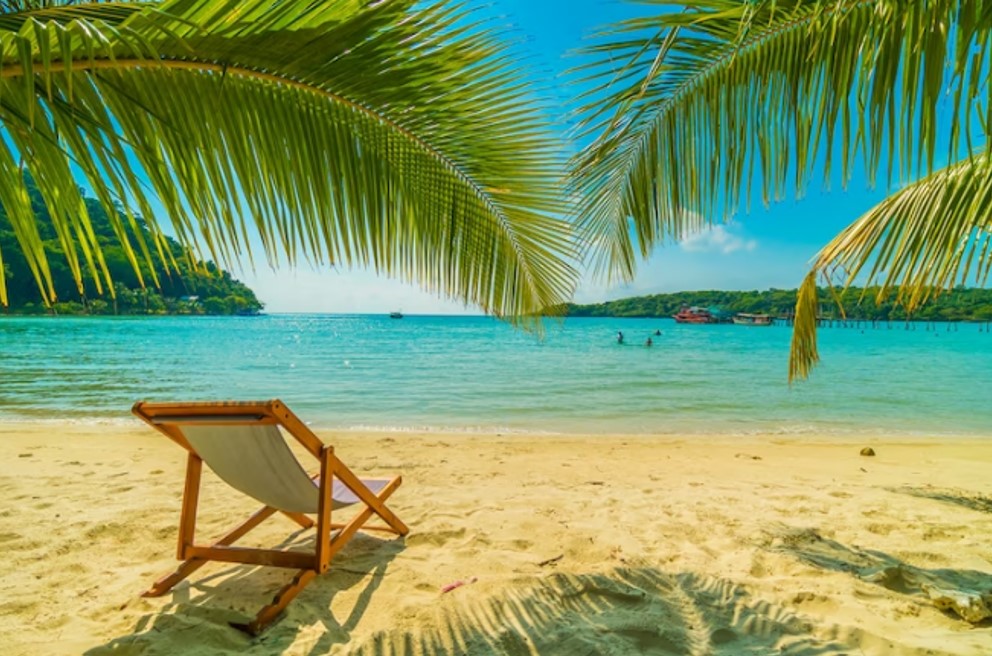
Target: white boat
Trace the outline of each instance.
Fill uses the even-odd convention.
[[[390,318],[395,319],[402,319],[404,315],[403,315],[401,311],[394,311],[389,314]]]
[[[770,315],[762,314],[738,313],[733,318],[733,323],[737,325],[760,326],[769,326],[773,324],[773,319]]]

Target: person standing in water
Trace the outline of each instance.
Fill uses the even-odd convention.
[[[646,347],[651,347],[653,343],[652,340],[653,339],[649,336],[646,341],[645,344]]]
[[[622,331],[618,331],[617,336],[617,343],[619,344],[623,344],[624,338]]]

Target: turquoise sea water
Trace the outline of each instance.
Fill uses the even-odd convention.
[[[321,428],[435,429],[551,433],[809,433],[992,434],[992,335],[973,325],[904,328],[824,329],[820,332],[822,363],[809,382],[788,387],[785,370],[791,329],[785,327],[683,326],[666,319],[575,319],[551,324],[543,341],[485,317],[407,317],[397,321],[384,316],[271,315],[258,317],[6,318],[0,321],[0,420],[126,420],[134,400],[283,399],[304,419]],[[658,328],[663,332],[649,349],[642,344]],[[616,344],[617,329],[626,333],[627,344]]]

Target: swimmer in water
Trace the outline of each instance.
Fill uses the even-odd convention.
[[[618,331],[617,336],[617,343],[619,344],[623,344],[624,338],[622,331]]]
[[[653,342],[652,341],[651,337],[648,337],[645,343],[646,348],[647,347],[651,347]]]

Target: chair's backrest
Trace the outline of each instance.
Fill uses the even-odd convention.
[[[236,489],[274,508],[289,512],[318,513],[320,490],[301,465],[287,443],[285,436],[290,435],[308,452],[319,460],[328,447],[278,399],[267,401],[192,402],[168,403],[136,402],[132,409],[133,413],[199,457],[223,480]]]
[[[318,511],[319,490],[289,448],[278,427],[274,425],[204,425],[181,425],[181,432],[205,463],[223,480],[236,489],[271,507],[289,512],[314,513]]]

